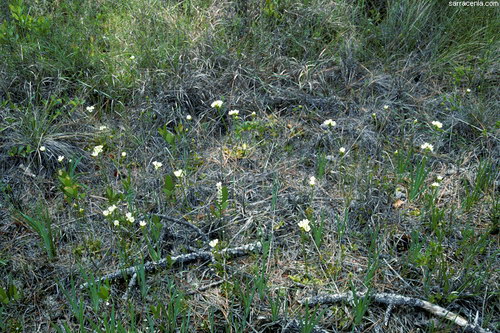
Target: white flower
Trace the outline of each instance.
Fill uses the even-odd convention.
[[[210,247],[215,248],[219,242],[219,240],[217,239],[215,239],[211,241],[210,240],[209,245]]]
[[[126,214],[126,219],[131,223],[132,223],[136,220],[135,219],[132,215],[132,213],[128,212]]]
[[[179,178],[184,176],[184,171],[181,169],[178,170],[173,172],[176,177]]]
[[[336,126],[336,122],[331,119],[329,119],[325,120],[322,124],[322,126],[327,127],[334,127]]]
[[[440,129],[444,126],[443,125],[441,122],[437,121],[432,121],[431,124],[437,128]]]
[[[228,115],[231,116],[238,116],[239,114],[239,110],[232,110],[228,112]]]
[[[118,227],[120,224],[121,223],[117,220],[114,220],[113,222],[114,226]]]
[[[469,89],[468,87],[466,90],[467,93],[470,93],[471,91],[470,87]]]
[[[121,153],[122,158],[123,157],[126,157],[127,155],[127,153],[125,151]]]
[[[97,157],[103,150],[103,145],[97,145],[99,146],[95,146],[91,155],[95,157]]]
[[[117,206],[115,205],[113,205],[109,207],[108,208],[107,210],[110,212],[108,213],[113,213],[117,208]]]
[[[223,101],[219,100],[214,101],[211,105],[211,107],[216,108],[221,108],[222,104],[223,106]]]
[[[157,170],[163,166],[163,164],[162,163],[157,161],[153,161],[152,163],[155,169],[156,170]]]
[[[257,115],[255,111],[254,110],[251,114],[252,117],[255,117]]]
[[[192,116],[191,115],[187,115],[186,118],[188,121],[191,120],[192,120]]]
[[[108,127],[103,125],[99,127],[99,130],[102,131],[106,130],[107,128]]]
[[[436,188],[440,186],[441,185],[437,182],[433,182],[431,185],[432,188]]]
[[[110,213],[108,209],[107,209],[103,211],[103,215],[106,216],[110,215]]]
[[[148,224],[143,220],[139,222],[140,227],[144,227]]]
[[[376,113],[375,112],[371,114],[373,118],[376,118]]]
[[[418,120],[415,118],[413,122],[414,124],[418,123]]]
[[[57,158],[58,162],[62,162],[63,161],[65,157],[61,155],[62,156],[58,156],[58,160]]]
[[[340,154],[345,154],[346,150],[346,148],[344,147],[340,147],[339,150]]]
[[[222,182],[218,182],[217,184],[216,182],[217,194],[217,198],[219,203],[223,202],[222,201],[222,195],[223,197],[222,190]]]
[[[133,56],[132,54],[130,57],[130,60],[134,60],[135,58],[134,54]]]
[[[39,150],[42,152],[44,152],[46,149],[46,147],[44,146],[40,146]]]
[[[387,105],[385,105],[383,106],[384,110],[388,110],[389,108],[389,106]]]
[[[309,232],[311,229],[309,223],[311,222],[307,219],[303,219],[297,224],[299,228],[303,229],[305,232]]]
[[[309,185],[311,186],[315,186],[316,184],[316,178],[313,176],[312,175],[309,179]]]
[[[439,175],[436,177],[436,178],[438,182],[441,182],[443,180],[443,176]]]
[[[94,111],[95,107],[96,106],[88,106],[87,108],[86,106],[86,111],[89,111],[87,112],[92,113]]]
[[[428,151],[433,152],[433,145],[432,145],[428,143],[424,143],[420,146],[421,150],[425,150]]]

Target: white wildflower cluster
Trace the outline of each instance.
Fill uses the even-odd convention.
[[[235,117],[239,115],[239,110],[232,110],[228,112],[229,117],[230,116],[234,116]]]
[[[424,143],[420,146],[421,150],[432,152],[433,152],[434,147],[432,147],[434,146],[426,142]]]
[[[157,161],[153,161],[152,163],[155,169],[156,170],[157,170],[163,166],[163,164],[162,163]]]
[[[94,111],[95,107],[96,106],[88,106],[87,108],[86,106],[86,111],[90,113],[92,113]]]
[[[441,122],[437,121],[432,121],[431,124],[438,129],[440,129],[444,126],[443,125]]]
[[[212,108],[216,108],[218,109],[222,107],[223,103],[223,101],[219,100],[215,100],[217,101],[214,101],[211,105]]]
[[[314,187],[316,184],[316,178],[313,176],[312,175],[309,179],[309,182],[308,182],[310,186]]]
[[[339,150],[339,152],[341,155],[345,154],[346,150],[346,148],[344,147],[340,147]]]
[[[184,170],[180,169],[178,170],[177,170],[173,172],[176,177],[179,178],[183,177],[185,173],[184,174]]]
[[[217,194],[217,199],[219,204],[223,203],[222,202],[223,193],[222,192],[222,182],[218,182],[217,184],[216,182]]]
[[[126,214],[126,218],[128,222],[132,223],[135,222],[135,218],[133,217],[132,213],[128,212]]]
[[[142,220],[139,222],[140,227],[142,228],[146,227],[147,224],[146,221]]]
[[[324,121],[321,126],[323,127],[332,128],[336,126],[337,124],[334,120],[330,119],[328,119]]]
[[[219,242],[219,240],[218,239],[214,239],[210,241],[209,244],[210,247],[215,248]]]
[[[309,232],[311,229],[310,225],[310,221],[308,219],[304,219],[297,223],[299,228],[303,229],[305,232]]]
[[[113,205],[109,207],[103,211],[103,215],[106,216],[108,216],[112,214],[117,208],[117,206],[115,205]]]
[[[58,162],[62,162],[65,158],[65,157],[61,155],[57,157],[59,158],[58,159],[57,158]]]
[[[97,157],[103,150],[103,145],[98,145],[93,148],[93,151],[91,155],[94,157]]]

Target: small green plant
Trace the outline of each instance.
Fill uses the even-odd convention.
[[[352,283],[351,288],[351,289],[353,296],[353,302],[354,306],[353,310],[354,314],[353,322],[353,326],[356,327],[360,325],[369,306],[370,302],[369,292],[362,296],[358,295],[358,294],[354,285]]]
[[[315,244],[318,249],[320,248],[323,242],[323,240],[325,229],[325,219],[324,214],[321,214],[320,221],[315,220],[314,223],[311,224],[312,228],[311,227],[312,232],[312,236]]]
[[[187,312],[188,312],[186,307],[184,294],[177,288],[173,280],[167,277],[167,296],[168,302],[166,308],[162,311],[163,315],[166,319],[166,332],[175,332],[182,327],[186,330],[186,325],[188,325],[190,321],[190,317]],[[179,319],[182,322],[179,326]]]
[[[492,165],[489,161],[483,159],[479,164],[474,182],[473,184],[467,184],[465,188],[465,197],[462,203],[462,208],[466,211],[470,210],[479,200],[481,196],[491,185],[494,179],[494,174],[493,170]]]
[[[69,290],[60,285],[60,287],[67,300],[69,304],[70,309],[73,315],[77,320],[80,326],[80,330],[77,332],[83,332],[84,330],[86,319],[90,319],[84,314],[86,313],[85,308],[86,308],[84,299],[77,295],[75,286],[73,281],[71,281],[71,285]]]
[[[422,216],[426,219],[429,226],[432,231],[440,238],[442,237],[442,224],[444,219],[445,213],[444,209],[440,209],[437,205],[437,197],[438,191],[440,184],[439,182],[432,183],[428,192],[425,197],[426,204],[426,208],[425,212]]]
[[[8,6],[13,21],[5,20],[0,25],[0,42],[16,42],[23,38],[31,39],[33,34],[35,36],[39,34],[47,32],[50,24],[50,22],[46,17],[40,16],[36,18],[29,14],[28,8],[24,4],[23,0],[11,0]]]
[[[21,298],[21,294],[14,283],[10,282],[8,282],[6,287],[5,288],[1,286],[0,287],[0,305],[4,304],[4,306],[17,301]],[[0,314],[2,312],[0,307]]]
[[[318,179],[323,179],[328,161],[324,152],[322,152],[317,155],[316,168],[317,169],[316,172]]]
[[[58,179],[60,183],[60,188],[64,195],[66,202],[73,205],[76,209],[79,209],[79,202],[87,196],[81,190],[82,186],[76,179],[74,172],[61,169],[58,172]]]
[[[34,231],[42,238],[43,244],[49,258],[50,259],[54,259],[56,256],[56,250],[53,237],[52,228],[52,220],[47,210],[42,208],[40,205],[36,209],[36,216],[32,217],[20,212],[19,213],[24,219],[28,224],[30,228]]]
[[[138,270],[136,271],[137,277],[138,282],[143,299],[145,299],[148,293],[149,289],[148,285],[147,285],[145,268],[143,260],[142,259],[138,266]]]
[[[223,183],[219,182],[216,184],[217,190],[217,197],[215,201],[213,206],[211,206],[211,210],[215,217],[220,218],[222,218],[225,210],[227,209],[229,202],[228,203],[229,194],[227,186],[221,184]]]
[[[176,202],[175,189],[175,179],[172,175],[168,174],[164,177],[163,193],[164,191],[166,198],[168,202],[172,203],[172,204]]]
[[[108,283],[104,284],[94,278],[96,277],[91,273],[87,274],[83,268],[79,269],[86,283],[88,292],[90,297],[93,309],[97,313],[99,310],[99,308],[102,301],[107,301],[110,296],[110,288]]]
[[[420,162],[410,175],[409,200],[414,200],[421,194],[423,190],[422,185],[423,185],[429,171],[426,166],[427,162],[427,157],[423,156]]]
[[[318,307],[310,308],[307,303],[306,303],[301,325],[300,332],[303,333],[310,333],[314,331],[316,326],[320,321],[324,315],[326,313],[327,309],[319,310]]]
[[[175,126],[174,127],[174,133],[172,133],[168,128],[166,123],[163,127],[158,128],[158,132],[163,139],[167,142],[171,149],[174,154],[177,154],[179,150],[179,144],[182,140],[187,129],[185,129],[183,124],[181,123],[180,123]]]

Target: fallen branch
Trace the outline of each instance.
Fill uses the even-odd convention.
[[[377,293],[368,295],[373,302],[385,304],[390,306],[399,305],[404,305],[421,308],[439,317],[445,318],[466,329],[481,333],[489,333],[490,331],[482,328],[476,324],[471,324],[464,318],[435,304],[416,298],[388,293]],[[345,293],[315,296],[300,302],[303,305],[311,306],[320,305],[331,304],[343,301],[352,302],[354,299],[352,292],[347,292]],[[367,296],[367,293],[359,293],[357,297],[363,297]]]
[[[169,216],[161,214],[154,214],[157,216],[168,221],[179,224],[189,228],[195,231],[205,242],[209,242],[208,236],[198,227],[191,223],[184,220],[173,218]]]
[[[180,265],[200,260],[210,260],[214,257],[211,251],[201,251],[192,253],[165,258],[155,262],[148,262],[144,264],[144,271],[148,273],[156,271],[160,269],[168,268],[175,265]],[[262,244],[259,242],[254,242],[243,246],[231,248],[227,248],[220,251],[221,254],[231,257],[237,257],[245,255],[251,252],[260,252],[262,249]],[[141,264],[127,268],[118,270],[114,272],[105,275],[95,280],[94,284],[100,282],[107,280],[109,281],[127,277],[128,276],[132,276],[141,269]],[[88,287],[90,283],[85,283],[80,285],[80,289]]]

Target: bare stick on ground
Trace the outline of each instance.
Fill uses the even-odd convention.
[[[435,304],[416,298],[389,293],[377,293],[369,295],[369,296],[373,302],[386,304],[390,306],[400,305],[404,305],[421,308],[439,317],[445,318],[462,327],[480,333],[489,333],[490,331],[482,328],[475,324],[471,324],[464,318]],[[344,301],[348,302],[352,302],[354,299],[352,291],[338,294],[322,295],[311,297],[301,302],[301,304],[310,306],[331,304]],[[365,297],[368,293],[359,293],[357,297]]]
[[[168,268],[175,265],[180,265],[200,260],[211,260],[213,256],[212,252],[208,251],[199,251],[201,252],[190,253],[162,259],[155,262],[148,262],[144,264],[144,271],[148,273],[156,271],[160,269]],[[262,244],[259,242],[254,242],[243,246],[231,248],[227,248],[220,251],[221,254],[231,257],[237,257],[246,255],[251,252],[260,252],[262,249]],[[105,275],[95,280],[95,282],[99,282],[107,280],[110,281],[133,275],[139,270],[140,266],[136,265],[131,267],[119,270]],[[80,288],[88,287],[89,283],[80,284]]]
[[[209,240],[207,235],[198,227],[193,224],[188,222],[184,220],[173,218],[169,216],[161,214],[154,214],[162,219],[163,219],[167,220],[171,222],[185,226],[193,230],[206,242]]]

